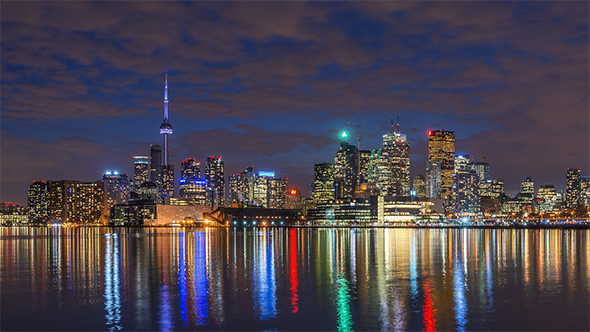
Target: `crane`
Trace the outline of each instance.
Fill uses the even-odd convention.
[[[489,139],[486,143],[486,147],[484,151],[483,158],[485,164],[487,165],[487,157],[486,159],[489,142]]]
[[[357,142],[359,152],[361,148],[360,147],[360,143],[362,140],[362,136],[360,136],[360,138],[357,136],[354,130],[350,124],[350,122],[347,122],[347,124],[351,130],[358,142],[358,144]]]

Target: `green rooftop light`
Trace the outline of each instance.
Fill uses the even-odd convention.
[[[346,138],[347,137],[347,133],[346,132],[342,132],[342,138]]]

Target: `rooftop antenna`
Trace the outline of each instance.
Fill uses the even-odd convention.
[[[474,145],[476,144],[473,144],[472,147],[471,161],[473,164],[474,160]]]
[[[399,114],[397,116],[397,132],[400,133]]]
[[[394,128],[393,119],[393,115],[391,115],[391,131],[393,134],[394,130],[393,131]]]
[[[350,124],[350,122],[347,123],[347,124],[351,130],[358,142],[358,150],[360,150],[360,143],[362,140],[362,136],[360,137],[357,136],[354,130]]]

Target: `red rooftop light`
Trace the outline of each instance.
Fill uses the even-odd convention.
[[[297,190],[295,189],[291,189],[290,191],[290,195],[296,195],[297,194]]]
[[[432,136],[432,131],[428,131],[428,136]]]

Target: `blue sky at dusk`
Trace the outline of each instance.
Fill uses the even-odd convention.
[[[507,193],[517,193],[522,178],[533,177],[536,185],[551,184],[564,189],[567,167],[580,167],[585,176],[590,168],[589,61],[589,5],[588,1],[432,2],[183,2],[161,1],[53,2],[47,1],[1,2],[1,200],[26,204],[27,186],[34,180],[66,180],[97,181],[107,169],[133,174],[133,155],[149,155],[149,144],[164,142],[158,130],[163,117],[164,70],[168,70],[170,122],[174,128],[169,151],[179,177],[181,159],[194,158],[204,163],[208,155],[222,155],[227,176],[253,164],[255,171],[271,169],[307,194],[315,163],[333,161],[340,139],[339,133],[351,124],[364,149],[380,148],[382,135],[390,130],[390,118],[400,116],[401,129],[411,144],[411,176],[425,173],[428,130],[455,130],[458,153],[473,154],[476,161],[482,161],[487,140],[491,177],[505,180]]]

